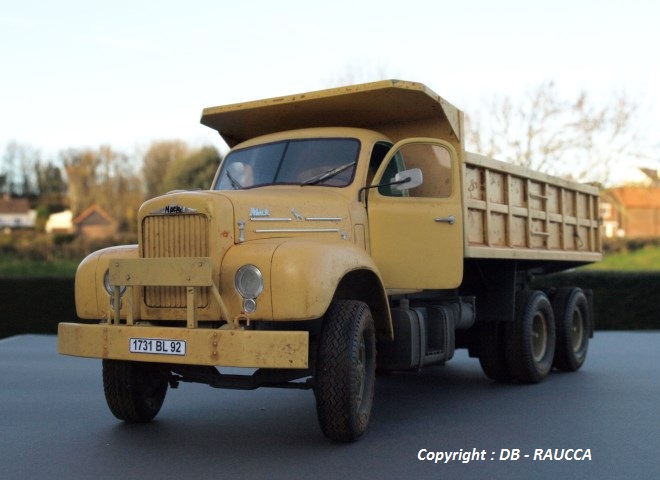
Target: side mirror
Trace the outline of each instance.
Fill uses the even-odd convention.
[[[402,191],[409,190],[422,185],[423,181],[423,175],[421,169],[417,168],[407,170],[403,171],[396,174],[392,183],[393,187],[398,191]]]

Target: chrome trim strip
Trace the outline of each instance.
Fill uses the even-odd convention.
[[[293,228],[291,229],[256,229],[254,233],[339,233],[339,228],[327,229],[297,229]]]
[[[250,222],[291,222],[294,220],[289,217],[250,217]],[[341,217],[305,217],[297,220],[302,221],[325,221],[338,222],[344,219]]]
[[[338,222],[343,220],[343,218],[341,217],[306,217],[307,222],[308,221],[333,221]]]

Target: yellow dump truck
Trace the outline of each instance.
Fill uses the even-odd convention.
[[[159,412],[168,388],[195,381],[219,388],[252,389],[262,386],[313,389],[322,433],[336,441],[354,441],[364,432],[370,419],[377,370],[416,370],[450,361],[456,348],[467,348],[488,377],[498,381],[538,383],[554,368],[572,372],[583,365],[593,328],[590,294],[577,287],[545,291],[531,289],[530,278],[600,260],[601,256],[598,192],[595,187],[578,184],[464,151],[463,113],[421,83],[391,80],[204,109],[200,122],[216,130],[231,148],[206,191],[177,191],[146,201],[139,210],[139,245],[113,247],[91,254],[78,267],[75,293],[78,316],[87,322],[60,324],[58,347],[61,354],[103,359],[103,384],[108,405],[115,417],[128,422],[148,422]]]

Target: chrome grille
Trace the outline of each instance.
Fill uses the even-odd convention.
[[[209,232],[208,217],[198,214],[177,214],[175,215],[159,215],[145,217],[143,221],[141,251],[144,258],[190,257],[209,256]],[[185,287],[145,287],[144,298],[147,306],[155,308],[186,308],[187,304]],[[208,288],[202,288],[197,298],[197,308],[204,308],[208,303]]]

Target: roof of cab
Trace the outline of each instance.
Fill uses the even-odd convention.
[[[385,80],[374,82],[291,95],[203,109],[201,123],[216,130],[230,147],[258,136],[281,131],[312,127],[357,127],[380,131],[397,140],[403,137],[406,125],[415,124],[417,132],[434,137],[443,137],[435,131],[451,135],[460,142],[462,125],[461,112],[455,107],[421,83],[397,80]]]

